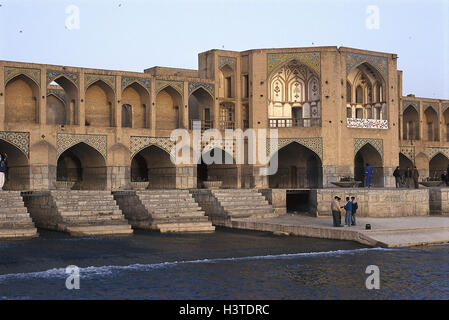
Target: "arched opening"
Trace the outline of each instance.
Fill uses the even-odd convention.
[[[429,177],[436,178],[440,178],[443,173],[448,169],[449,165],[449,160],[447,157],[440,153],[439,153],[434,157],[433,157],[429,163]]]
[[[356,118],[383,120],[387,120],[388,114],[385,94],[384,89],[386,86],[385,81],[377,69],[367,62],[364,62],[351,70],[348,74],[347,81],[347,108],[360,109]]]
[[[221,98],[233,98],[235,94],[234,78],[235,78],[234,74],[234,70],[227,64],[226,64],[220,68],[219,73],[219,81],[218,96]]]
[[[418,113],[414,107],[412,106],[408,106],[405,110],[403,114],[403,140],[419,140],[419,117]]]
[[[39,86],[30,78],[22,74],[20,74],[7,82],[5,90],[5,122],[16,123],[39,123],[39,103],[40,99]]]
[[[182,98],[179,92],[170,86],[168,86],[159,92],[156,97],[156,130],[172,130],[180,127],[182,118]]]
[[[273,175],[269,176],[269,188],[304,188],[308,189],[315,188],[322,188],[323,184],[322,167],[322,162],[318,155],[306,147],[295,142],[289,144],[278,151],[278,171]]]
[[[413,162],[407,157],[401,153],[399,155],[399,165],[401,172],[402,175],[407,169],[408,168],[412,169],[414,166]]]
[[[439,126],[438,115],[436,111],[431,107],[428,107],[425,111],[424,113],[425,117],[425,126],[426,130],[425,134],[426,134],[427,141],[439,141]]]
[[[202,130],[213,128],[214,110],[214,102],[213,98],[207,91],[202,88],[199,88],[190,95],[188,103],[189,111],[189,125],[191,130],[193,127],[193,121],[200,121],[201,123]]]
[[[123,104],[122,107],[121,119],[122,123],[121,126],[124,128],[131,128],[133,127],[132,123],[133,113],[132,106],[128,104]]]
[[[124,104],[130,107],[126,107],[132,110],[130,117],[130,119],[124,122],[123,119],[123,112],[122,115],[122,128],[124,123],[126,124],[126,127],[139,128],[148,128],[150,121],[148,112],[146,107],[150,102],[149,93],[143,86],[138,83],[134,82],[125,88],[122,93],[122,99],[121,101],[123,109]]]
[[[443,114],[444,126],[444,130],[445,141],[448,142],[449,142],[449,109],[446,109]]]
[[[270,127],[301,127],[320,126],[321,113],[320,102],[321,93],[320,86],[320,78],[318,74],[306,65],[297,60],[291,60],[274,71],[269,79],[269,96],[268,115],[270,123]]]
[[[66,125],[66,101],[65,101],[53,94],[47,95],[47,104],[46,121],[47,125]]]
[[[28,190],[30,186],[30,169],[28,159],[24,153],[12,144],[4,140],[0,139],[0,154],[6,154],[8,159],[7,160],[6,180],[3,189],[6,190],[22,190],[20,191]]]
[[[176,168],[170,158],[170,154],[166,151],[156,146],[152,145],[142,150],[134,156],[131,162],[131,182],[144,182],[149,181],[148,189],[172,189],[176,188]]]
[[[363,146],[357,153],[355,157],[354,166],[354,177],[356,181],[363,181],[362,185],[365,186],[365,168],[368,163],[373,169],[372,186],[377,187],[384,187],[384,174],[382,157],[376,149],[372,145],[368,143]]]
[[[85,117],[86,125],[90,126],[105,127],[112,127],[114,123],[114,118],[113,116],[114,112],[113,108],[115,99],[114,100],[115,94],[111,87],[101,80],[99,80],[89,86],[86,92],[85,97]]]
[[[78,107],[77,103],[78,99],[78,92],[77,88],[72,81],[71,81],[64,76],[60,76],[54,80],[48,87],[47,110],[46,123],[50,125],[63,125],[78,124]],[[59,101],[55,100],[59,98]]]
[[[210,150],[203,151],[201,161],[197,166],[197,186],[203,186],[203,182],[208,181],[222,181],[221,188],[238,188],[238,173],[234,158],[227,152],[219,148],[214,148]],[[214,159],[214,163],[210,163],[209,159]]]
[[[70,189],[95,190],[102,190],[106,189],[107,181],[107,171],[105,159],[96,149],[84,143],[79,143],[64,151],[59,157],[57,163],[57,181],[66,183]]]

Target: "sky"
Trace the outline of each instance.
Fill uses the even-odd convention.
[[[45,0],[0,0],[0,60],[6,60],[105,69],[143,72],[147,67],[160,66],[198,69],[198,53],[212,49],[221,49],[241,51],[250,49],[322,46],[343,46],[398,54],[398,68],[403,71],[403,95],[411,93],[421,97],[449,99],[449,0],[368,0],[163,0]]]

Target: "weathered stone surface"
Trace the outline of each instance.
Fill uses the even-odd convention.
[[[24,239],[33,238],[38,236],[37,230],[26,208],[24,206],[24,202],[19,191],[0,191],[0,239]]]
[[[23,197],[26,205],[37,226],[42,228],[60,231],[67,232],[74,236],[84,236],[115,235],[119,236],[132,234],[133,232],[113,198],[112,194],[106,191],[57,190],[59,191],[39,191],[24,193]]]
[[[194,200],[187,190],[174,190],[117,191],[113,193],[116,200],[120,208],[124,213],[126,217],[134,228],[157,230],[163,233],[172,232],[192,232],[196,233],[203,232],[213,232],[215,228],[205,215],[205,214]]]

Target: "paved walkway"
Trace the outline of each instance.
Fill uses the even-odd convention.
[[[233,228],[267,231],[303,236],[320,238],[356,241],[363,244],[376,247],[402,247],[431,244],[445,243],[449,243],[449,217],[411,217],[389,218],[357,218],[357,226],[336,228],[332,227],[332,217],[326,217],[317,218],[298,215],[283,215],[276,218],[240,221],[233,221]],[[365,230],[365,224],[371,224],[372,230]]]

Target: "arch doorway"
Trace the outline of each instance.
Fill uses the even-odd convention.
[[[6,152],[8,159],[7,163],[6,180],[3,189],[6,190],[28,190],[30,186],[30,169],[28,159],[24,153],[16,147],[10,143],[0,139],[0,153],[5,154]]]
[[[84,143],[80,143],[64,151],[59,157],[57,163],[57,181],[61,182],[65,182],[67,187],[71,189],[94,190],[105,190],[107,183],[107,171],[105,159],[96,149]]]
[[[172,189],[176,188],[176,168],[172,161],[168,152],[156,146],[152,145],[142,150],[133,157],[131,164],[131,182],[149,182],[148,189]]]
[[[357,153],[355,157],[354,164],[354,177],[356,181],[362,181],[362,186],[365,186],[365,167],[368,163],[373,169],[372,187],[384,187],[384,174],[382,158],[378,151],[372,146],[368,143],[363,146]]]
[[[304,188],[308,189],[315,188],[322,188],[323,184],[322,171],[322,162],[318,155],[306,147],[294,142],[293,142],[278,151],[278,170],[276,174],[269,176],[269,188]]]
[[[429,163],[429,177],[438,178],[440,178],[442,174],[446,171],[449,166],[449,160],[447,157],[440,153],[439,153],[434,157],[433,157]]]
[[[221,187],[226,188],[238,188],[238,171],[235,162],[234,158],[230,154],[219,148],[213,148],[213,149],[206,151],[202,153],[201,162],[197,166],[197,184],[199,187],[203,186],[203,181],[222,181]],[[209,163],[208,159],[214,159],[214,163],[208,164]],[[219,158],[222,161],[218,161]]]

